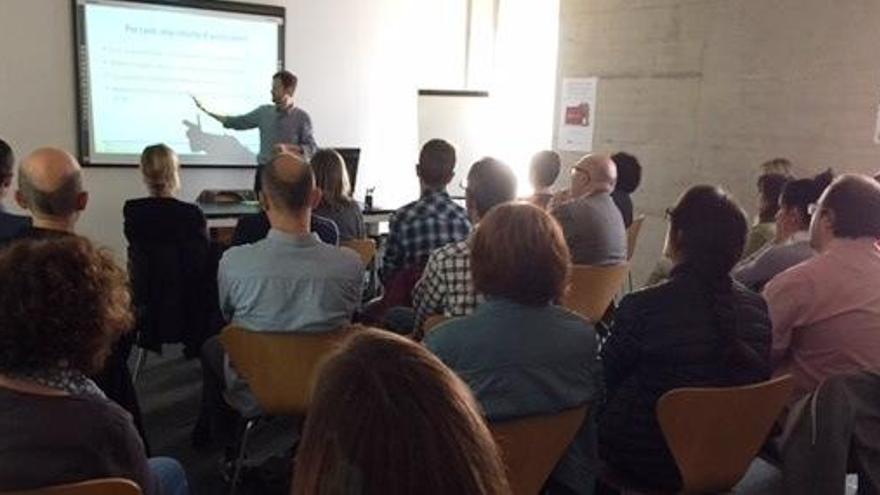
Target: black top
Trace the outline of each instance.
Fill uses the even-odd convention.
[[[266,213],[262,212],[256,214],[242,216],[237,222],[231,243],[232,246],[237,246],[245,244],[251,244],[266,238],[271,226]],[[310,231],[316,234],[325,244],[338,245],[340,236],[339,231],[335,223],[331,220],[313,214],[311,217]]]
[[[681,484],[680,475],[662,434],[656,415],[656,403],[665,392],[682,387],[713,387],[742,385],[767,380],[770,375],[771,324],[764,299],[736,282],[729,296],[731,310],[721,317],[736,328],[736,340],[753,359],[732,367],[723,354],[722,337],[710,282],[697,274],[676,268],[670,281],[629,294],[621,301],[610,336],[602,351],[607,393],[607,402],[599,417],[599,438],[600,456],[622,474],[654,487],[678,490]]]
[[[21,236],[25,230],[29,229],[32,223],[30,217],[16,215],[5,212],[0,209],[0,246]]]
[[[634,209],[630,194],[629,194],[618,189],[612,192],[611,195],[612,199],[617,207],[620,211],[623,218],[625,227],[629,228],[633,221],[634,214],[633,209]]]
[[[207,239],[207,224],[203,213],[196,205],[171,198],[148,197],[126,201],[123,210],[125,235],[129,243],[175,242],[199,238]]]
[[[149,470],[144,448],[128,414],[110,401],[84,396],[44,396],[19,392],[0,387],[0,492],[23,490],[105,477],[122,477],[135,481],[146,495],[156,494],[159,490],[156,481]]]

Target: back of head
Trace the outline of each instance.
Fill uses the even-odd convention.
[[[432,139],[425,143],[420,152],[418,168],[418,172],[419,176],[425,185],[435,189],[441,189],[445,187],[453,177],[456,160],[456,152],[454,147],[446,141],[441,139]]]
[[[553,185],[558,177],[561,167],[561,161],[558,153],[551,150],[546,150],[536,153],[532,158],[530,168],[530,178],[535,188],[547,188]]]
[[[779,198],[779,202],[780,206],[797,211],[805,228],[809,225],[810,219],[809,206],[817,202],[823,191],[826,189],[833,179],[833,172],[830,169],[810,179],[799,179],[790,181],[785,184]]]
[[[41,148],[28,155],[22,162],[19,172],[19,190],[27,206],[34,214],[62,218],[70,217],[79,211],[81,203],[79,196],[83,192],[81,168],[75,158],[65,151],[55,148]]]
[[[115,339],[133,324],[126,275],[114,262],[110,254],[96,248],[85,238],[71,236],[52,240],[24,240],[16,242],[0,252],[0,330],[0,372],[14,375],[67,367],[89,374],[100,369]]]
[[[476,229],[471,242],[471,267],[475,291],[490,297],[502,297],[521,304],[537,306],[547,304],[561,297],[567,284],[570,270],[570,254],[560,227],[554,218],[538,207],[521,202],[498,205],[482,218]]]
[[[511,201],[515,198],[517,186],[516,178],[509,166],[498,160],[490,157],[486,157],[472,164],[467,179],[467,194],[468,202],[473,205],[478,217],[482,218],[490,209],[499,204]]]
[[[180,187],[179,168],[179,161],[175,152],[165,144],[156,144],[147,147],[143,150],[140,161],[140,168],[146,185],[152,195],[164,195],[169,194]]]
[[[322,192],[322,203],[332,208],[337,208],[347,206],[351,204],[350,192],[351,186],[343,157],[335,149],[319,149],[312,157],[310,162],[315,178],[316,185]]]
[[[828,210],[833,214],[832,229],[834,237],[854,239],[861,238],[880,238],[880,185],[870,177],[856,174],[844,174],[835,179],[827,189],[820,200],[821,209]]]
[[[793,177],[793,165],[791,161],[782,157],[778,157],[765,161],[767,162],[762,163],[760,167],[762,174],[777,174],[789,177]]]
[[[669,211],[670,219],[670,235],[679,262],[684,263],[713,278],[726,277],[741,256],[744,247],[748,229],[748,222],[744,212],[730,195],[720,188],[706,185],[700,185],[692,187],[683,194],[674,208]]]
[[[301,157],[290,154],[278,154],[265,166],[261,175],[262,185],[262,193],[267,196],[273,207],[289,214],[294,214],[311,207],[311,199],[312,193],[315,188],[315,179],[311,167],[303,161]]]
[[[587,194],[604,193],[609,193],[613,191],[615,187],[617,179],[617,169],[615,164],[608,155],[591,154],[582,158],[575,167],[577,170],[585,172],[589,176],[589,181],[585,186]],[[573,184],[572,189],[574,193],[575,187],[574,182],[577,178],[573,178]]]
[[[425,348],[405,338],[379,330],[356,329],[353,336],[324,364],[313,393],[312,402],[297,455],[292,493],[298,495],[314,494],[341,495],[354,493],[399,495],[410,494],[430,495],[451,494],[501,494],[509,491],[497,448],[466,385]]]
[[[761,174],[757,181],[757,187],[761,198],[759,216],[761,222],[772,222],[779,208],[779,198],[783,188],[790,179],[788,176],[776,173]]]
[[[0,138],[0,190],[8,186],[13,176],[14,158],[14,154],[9,144]]]
[[[624,152],[618,152],[610,157],[615,164],[617,169],[617,173],[616,190],[629,194],[633,194],[640,185],[642,170],[639,160],[634,155]]]

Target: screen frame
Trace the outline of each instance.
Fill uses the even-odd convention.
[[[140,166],[136,163],[113,163],[95,162],[85,159],[91,150],[88,116],[90,102],[84,100],[87,89],[87,74],[83,74],[85,24],[84,13],[80,6],[80,0],[70,0],[73,26],[73,57],[75,76],[75,89],[74,94],[76,111],[77,157],[82,166],[101,168],[135,168]],[[221,0],[112,0],[119,3],[129,3],[133,5],[154,5],[267,16],[281,18],[281,25],[278,35],[278,70],[285,69],[285,60],[286,8],[282,6]],[[209,169],[255,169],[259,164],[244,165],[240,164],[187,164],[181,163],[181,167]]]

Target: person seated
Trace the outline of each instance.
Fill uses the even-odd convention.
[[[74,157],[65,151],[57,148],[46,147],[35,150],[23,160],[19,168],[18,181],[18,189],[15,196],[19,206],[29,211],[32,216],[32,228],[22,233],[20,237],[37,238],[56,238],[74,234],[77,221],[88,203],[89,196],[83,187],[81,166]]]
[[[268,217],[264,211],[258,213],[246,215],[239,218],[236,224],[230,245],[237,246],[255,243],[266,238],[271,228]],[[335,246],[339,244],[339,230],[335,223],[331,220],[312,214],[310,224],[310,232],[316,234],[323,243]]]
[[[4,140],[0,139],[0,246],[11,240],[20,236],[31,227],[31,219],[25,216],[17,215],[6,212],[3,207],[2,201],[6,196],[13,178],[14,154],[10,146]]]
[[[680,387],[728,387],[760,382],[770,377],[770,322],[763,298],[731,279],[729,272],[741,255],[748,227],[745,213],[725,191],[711,186],[696,186],[689,189],[668,212],[669,226],[666,237],[666,254],[675,264],[670,281],[629,294],[622,299],[609,337],[602,349],[607,401],[599,416],[599,456],[622,476],[653,488],[677,492],[682,486],[681,476],[661,431],[656,415],[657,400],[666,392]]]
[[[554,195],[551,191],[551,188],[557,179],[561,168],[561,161],[558,153],[551,150],[545,150],[537,153],[533,156],[530,166],[530,181],[534,190],[533,195],[527,199],[527,201],[543,209],[547,209]]]
[[[747,258],[776,238],[776,215],[779,209],[779,197],[783,187],[790,179],[788,176],[774,173],[760,175],[757,184],[759,204],[759,213],[754,225],[750,228],[743,254],[743,258]]]
[[[767,282],[779,273],[812,257],[816,252],[810,247],[808,230],[810,222],[809,206],[815,202],[834,177],[830,170],[811,179],[802,179],[790,181],[783,186],[779,201],[779,209],[776,215],[776,235],[775,239],[738,264],[732,273],[735,279],[754,290],[760,291]]]
[[[185,475],[177,462],[170,459],[146,459],[144,446],[129,414],[107,398],[89,376],[102,368],[114,342],[133,322],[125,272],[115,265],[110,254],[95,247],[85,237],[70,236],[57,239],[27,239],[14,242],[0,254],[0,376],[0,489],[3,493],[107,477],[122,477],[137,483],[145,495],[161,494],[180,495],[188,493]]]
[[[408,339],[381,330],[359,329],[323,365],[315,386],[307,420],[297,452],[292,484],[292,495],[335,493],[447,495],[451,494],[494,495],[510,494],[510,490],[499,451],[467,386],[426,349]]]
[[[553,303],[561,298],[567,285],[571,266],[569,254],[560,227],[551,216],[536,206],[525,203],[508,203],[494,207],[478,224],[472,239],[470,258],[474,289],[487,298],[471,315],[443,323],[427,334],[424,344],[471,387],[490,422],[554,413],[584,405],[596,398],[600,385],[601,375],[596,357],[597,343],[594,328],[585,319]],[[591,493],[592,479],[590,471],[586,427],[572,444],[551,479],[572,493]]]
[[[431,255],[421,278],[416,285],[413,294],[413,303],[415,310],[415,328],[417,341],[421,335],[421,329],[426,318],[432,315],[442,315],[448,317],[464,316],[470,314],[477,305],[479,299],[473,288],[471,280],[470,259],[470,239],[449,244],[434,251]],[[471,167],[467,177],[466,205],[471,221],[475,224],[495,206],[513,200],[516,193],[516,177],[507,165],[495,159],[487,157],[475,162]]]
[[[777,157],[763,162],[760,166],[761,174],[777,174],[785,176],[791,179],[795,176],[793,172],[794,167],[791,161],[783,157]]]
[[[386,286],[394,285],[396,276],[407,271],[417,272],[411,283],[397,282],[410,287],[404,287],[399,291],[409,293],[412,286],[418,279],[431,251],[448,244],[464,240],[470,232],[471,227],[466,210],[454,202],[445,189],[454,176],[456,157],[455,148],[449,143],[440,139],[431,139],[421,149],[416,171],[420,181],[421,197],[394,212],[389,221],[389,232],[380,275]]]
[[[197,205],[181,201],[175,198],[175,193],[180,189],[179,161],[175,152],[169,147],[163,144],[155,144],[144,148],[140,161],[140,169],[143,181],[149,193],[149,197],[125,201],[123,210],[124,222],[124,232],[129,244],[163,242],[167,243],[182,242],[194,239],[208,241],[206,217]]]
[[[351,197],[351,186],[344,160],[338,152],[332,149],[319,149],[310,160],[317,186],[322,192],[321,202],[315,210],[314,214],[333,221],[339,229],[339,241],[344,242],[355,239],[362,239],[366,237],[366,229],[360,206]]]
[[[349,324],[361,301],[363,278],[363,268],[360,258],[351,250],[325,244],[309,231],[311,209],[320,202],[321,191],[316,188],[311,168],[301,157],[282,153],[265,166],[261,178],[260,200],[272,227],[266,239],[255,243],[231,248],[225,252],[219,264],[218,277],[220,305],[226,321],[254,331],[277,331],[320,332],[333,330]],[[195,443],[206,442],[211,435],[214,412],[224,410],[223,397],[238,412],[248,416],[259,414],[260,410],[245,381],[233,371],[217,336],[208,339],[202,350],[204,379],[203,415],[193,433]]]
[[[877,243],[880,233],[880,184],[867,176],[847,174],[837,177],[823,193],[813,211],[810,228],[810,245],[820,254],[779,274],[768,283],[764,291],[773,324],[773,359],[776,374],[792,373],[795,380],[795,397],[811,392],[828,377],[874,369],[880,361],[880,248]]]
[[[612,199],[620,211],[623,218],[625,227],[629,228],[633,221],[634,217],[633,205],[631,196],[640,185],[642,169],[639,161],[635,156],[625,152],[618,152],[610,157],[615,164],[617,169],[617,179],[615,187],[611,194]]]
[[[604,266],[622,263],[627,260],[627,238],[622,216],[610,194],[614,188],[617,176],[615,163],[607,156],[592,154],[584,157],[572,168],[571,200],[555,207],[552,212],[562,227],[574,264]]]

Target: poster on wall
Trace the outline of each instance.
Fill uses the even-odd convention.
[[[592,77],[590,78],[564,78],[562,84],[560,111],[560,118],[557,142],[557,149],[563,151],[592,151],[593,139],[595,124],[595,113],[598,78]]]

